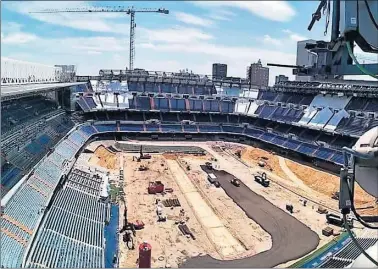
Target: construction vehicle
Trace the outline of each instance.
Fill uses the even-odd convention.
[[[160,181],[153,181],[155,182],[150,182],[148,188],[148,194],[153,194],[162,193],[164,190],[164,184]]]
[[[240,187],[240,181],[238,179],[234,177],[230,182],[232,182],[230,183],[237,187]]]
[[[221,186],[220,182],[219,181],[215,181],[214,184],[215,187],[218,188]]]
[[[342,217],[339,216],[331,213],[326,215],[327,223],[332,224],[336,226],[342,227],[344,226],[344,222],[342,218]],[[348,222],[349,227],[353,227],[353,220],[351,219],[347,219],[347,224]]]
[[[267,177],[265,172],[264,172],[260,175],[262,176],[258,175],[253,176],[255,177],[255,181],[262,185],[262,186],[267,187],[269,186],[270,182],[271,181],[267,180]]]
[[[140,147],[140,155],[139,159],[142,159],[140,160],[145,159],[151,159],[151,155],[149,154],[143,154],[142,144]]]
[[[145,171],[149,169],[145,166],[143,165],[142,165],[140,167],[139,165],[138,171]]]
[[[214,184],[217,178],[213,173],[209,173],[207,178],[211,184]]]
[[[206,162],[205,165],[207,169],[212,170],[213,168],[212,163],[210,162]]]
[[[145,225],[143,221],[136,220],[135,224],[134,222],[133,225],[135,230],[139,230],[143,229]]]
[[[166,221],[166,217],[163,213],[163,207],[161,203],[159,202],[156,208],[156,212],[158,217],[158,222],[164,222]]]
[[[293,213],[293,205],[291,205],[287,204],[286,206],[286,210],[290,212],[292,215]]]

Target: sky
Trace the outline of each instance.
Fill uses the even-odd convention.
[[[60,13],[48,14],[28,13],[45,9],[56,9],[63,10],[68,8],[133,6],[137,8],[166,8],[171,12],[167,15],[154,13],[136,13],[135,55],[134,68],[142,68],[148,70],[174,72],[184,69],[201,74],[211,74],[213,63],[224,63],[228,65],[228,76],[245,77],[247,66],[261,59],[264,66],[268,63],[295,64],[296,56],[296,42],[307,39],[324,40],[325,18],[315,24],[311,32],[306,30],[312,15],[318,5],[318,1],[168,1],[100,2],[70,1],[41,1],[37,2],[21,1],[1,2],[1,56],[14,59],[51,65],[58,64],[76,64],[78,75],[98,75],[99,69],[125,69],[129,60],[129,15],[122,13]],[[293,79],[292,70],[286,68],[270,67],[270,86],[274,83],[275,76],[281,74],[286,75]],[[357,58],[362,62],[369,63],[374,62],[374,57],[356,49]],[[327,30],[331,31],[331,23]]]

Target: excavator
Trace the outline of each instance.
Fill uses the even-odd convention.
[[[127,215],[127,208],[126,203],[127,202],[123,201],[124,205],[124,212],[123,216],[124,216],[123,226],[119,233],[121,233],[126,232],[123,236],[123,240],[126,244],[128,248],[128,249],[133,250],[135,247],[133,236],[135,237],[136,235],[136,230],[140,230],[144,228],[144,224],[142,221],[138,221],[138,220],[134,223],[128,222]]]
[[[135,157],[134,155],[133,160],[133,162],[136,158],[137,162],[139,162],[143,159],[151,159],[151,155],[149,154],[143,154],[143,149],[141,144],[140,149],[140,155],[139,157]]]

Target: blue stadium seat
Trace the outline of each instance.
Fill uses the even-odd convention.
[[[317,148],[317,146],[305,143],[302,143],[297,150],[298,152],[308,155],[312,156],[315,151]]]
[[[336,152],[331,158],[330,160],[336,163],[341,165],[344,164],[344,158],[342,153],[340,152]]]
[[[287,142],[287,138],[285,138],[277,135],[270,140],[270,141],[276,145],[278,145],[282,146]]]
[[[245,131],[245,134],[249,136],[251,136],[255,138],[259,138],[264,132],[263,131],[251,128],[247,128]]]
[[[200,132],[213,132],[217,133],[221,132],[221,130],[220,126],[208,125],[199,125],[199,128]]]
[[[121,123],[120,126],[120,130],[123,131],[134,131],[139,132],[144,131],[143,124],[125,124]]]
[[[241,134],[242,133],[244,128],[230,125],[223,125],[222,127],[224,132],[235,133]]]
[[[198,132],[197,125],[193,125],[185,124],[183,125],[184,129],[184,132]]]
[[[98,132],[90,125],[84,125],[86,126],[82,126],[81,125],[80,130],[85,133],[89,136],[90,136],[94,134]]]
[[[260,140],[261,139],[264,141],[269,142],[273,140],[276,136],[275,134],[268,133],[264,133],[260,136]]]
[[[31,143],[27,145],[25,149],[30,153],[36,155],[40,154],[44,151],[43,147],[39,144],[35,142],[31,142]]]
[[[274,101],[277,96],[277,93],[268,91],[260,91],[259,94],[258,99],[263,100]]]
[[[148,124],[144,125],[146,126],[146,131],[153,132],[159,132],[160,130],[160,129],[158,124]]]
[[[104,124],[98,125],[96,124],[94,125],[96,129],[100,132],[114,132],[118,129],[116,129],[116,125],[108,124]]]
[[[137,98],[136,96],[137,107],[138,109],[145,110],[150,110],[151,108],[150,102],[150,98],[146,96],[138,96]]]
[[[180,133],[182,132],[182,128],[181,124],[162,124],[161,127],[162,128],[162,132],[180,132]]]
[[[328,160],[335,152],[334,150],[326,148],[320,147],[319,148],[314,154],[314,156],[324,160]]]
[[[287,149],[297,150],[297,149],[301,144],[301,142],[296,140],[288,139],[286,143],[285,142],[284,147],[289,148]]]
[[[40,144],[46,146],[44,145],[48,145],[51,141],[51,137],[46,134],[43,134],[43,135],[37,138],[36,141]]]

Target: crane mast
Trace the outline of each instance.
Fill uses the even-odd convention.
[[[129,70],[133,70],[134,66],[135,54],[135,26],[136,28],[135,19],[135,13],[154,13],[169,14],[169,10],[162,8],[154,9],[156,8],[144,8],[136,9],[133,7],[126,7],[128,8],[120,6],[116,7],[99,7],[81,8],[59,9],[47,9],[39,11],[29,12],[30,13],[96,13],[107,12],[124,13],[130,16],[130,29],[129,52]]]

